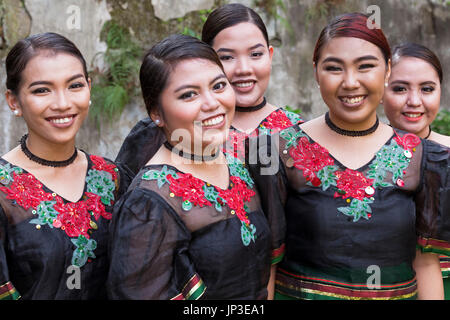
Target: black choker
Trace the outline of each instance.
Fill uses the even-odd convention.
[[[374,132],[375,132],[379,125],[379,120],[377,115],[376,121],[374,125],[368,129],[360,131],[355,131],[347,130],[337,127],[331,120],[329,116],[329,112],[328,111],[325,115],[325,121],[329,128],[337,133],[342,135],[355,137],[364,136],[368,135]]]
[[[56,167],[64,167],[69,165],[73,163],[76,158],[78,153],[76,147],[73,154],[69,159],[61,161],[51,161],[44,159],[41,158],[37,156],[32,153],[31,152],[26,145],[26,140],[28,136],[28,134],[26,134],[21,138],[20,143],[21,149],[28,158],[32,161],[40,164],[45,166]]]
[[[165,147],[173,153],[190,160],[195,161],[210,161],[215,159],[219,156],[220,152],[216,152],[215,154],[207,156],[193,154],[187,153],[181,150],[179,150],[174,147],[167,141],[163,143]]]
[[[235,111],[240,112],[251,112],[259,110],[265,106],[266,104],[266,99],[267,98],[263,97],[263,101],[259,104],[255,106],[247,107],[236,106],[235,109]]]

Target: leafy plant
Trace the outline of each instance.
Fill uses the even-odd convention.
[[[100,120],[105,116],[111,121],[116,116],[120,115],[124,108],[132,96],[137,95],[138,81],[138,77],[141,61],[140,61],[143,51],[138,44],[134,42],[129,31],[112,20],[109,20],[103,27],[101,33],[101,39],[107,43],[107,51],[102,55],[107,66],[105,70],[95,70],[91,72],[92,86],[91,96],[92,104],[90,115],[99,126]]]
[[[444,135],[450,136],[450,111],[445,109],[441,109],[437,116],[431,125],[433,131],[437,132]]]

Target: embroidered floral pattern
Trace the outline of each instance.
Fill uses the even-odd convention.
[[[366,197],[370,197],[370,195],[365,192],[366,188],[372,185],[374,179],[369,179],[363,176],[363,174],[357,171],[349,169],[344,170],[346,171],[336,171],[335,175],[337,179],[337,184],[338,192],[335,193],[335,197],[350,198],[348,197],[359,199],[357,200],[362,200]]]
[[[413,155],[416,146],[420,143],[420,139],[412,134],[405,134],[402,138],[397,134],[391,141],[389,145],[385,145],[378,151],[367,172],[367,177],[358,171],[349,169],[341,170],[335,165],[333,159],[327,150],[316,143],[311,142],[305,134],[292,128],[280,132],[281,137],[287,141],[285,155],[289,148],[289,154],[293,160],[293,165],[302,172],[308,184],[317,187],[321,186],[324,191],[333,186],[336,190],[333,197],[345,199],[350,206],[336,208],[340,212],[353,218],[354,223],[361,218],[370,219],[372,211],[370,204],[374,201],[376,187],[384,187],[393,185],[385,181],[388,173],[392,174],[392,180],[398,187],[403,187],[404,183],[402,179]]]
[[[256,137],[259,135],[271,135],[296,124],[302,123],[303,121],[300,116],[293,112],[282,109],[277,109],[271,113],[268,117],[264,119],[258,127],[254,131],[249,134],[235,130],[230,130],[226,145],[224,152],[231,155],[236,158],[243,159],[245,156],[245,148],[244,144],[246,138]]]
[[[183,199],[181,206],[184,211],[189,211],[195,206],[214,206],[217,211],[221,212],[224,205],[228,206],[241,222],[241,238],[244,245],[248,246],[251,241],[255,241],[256,235],[256,227],[250,223],[248,216],[248,208],[245,203],[250,201],[256,193],[251,189],[254,183],[247,170],[240,161],[227,154],[226,158],[233,161],[229,164],[230,174],[230,188],[224,190],[206,183],[188,173],[176,172],[164,166],[161,171],[151,169],[143,174],[142,179],[147,180],[155,180],[160,188],[168,182],[171,197],[177,196]]]
[[[212,204],[205,198],[205,194],[202,187],[206,184],[201,180],[196,178],[189,174],[177,173],[178,178],[174,178],[170,175],[167,176],[167,179],[170,183],[169,188],[174,194],[176,196],[180,196],[185,202],[187,201],[193,205],[196,206],[202,207],[206,205],[211,206]]]
[[[88,257],[95,258],[93,251],[96,247],[96,241],[90,238],[88,231],[97,228],[96,223],[92,220],[91,216],[97,221],[100,217],[111,219],[112,214],[106,211],[105,205],[113,205],[114,199],[115,181],[113,177],[117,178],[117,168],[113,165],[106,162],[103,158],[96,156],[89,156],[94,165],[89,169],[86,177],[87,189],[82,199],[76,203],[64,201],[61,197],[54,193],[45,192],[42,184],[31,173],[23,173],[22,169],[7,167],[9,164],[2,166],[8,173],[10,177],[4,176],[11,182],[9,187],[1,186],[0,188],[14,204],[18,204],[27,210],[31,208],[35,218],[30,220],[30,224],[36,224],[38,228],[44,225],[54,228],[61,228],[71,239],[76,248],[73,254],[72,263],[81,268],[86,262]]]
[[[307,181],[311,182],[312,186],[320,186],[321,182],[320,178],[315,173],[327,166],[334,166],[334,161],[329,155],[326,149],[322,147],[316,143],[310,143],[306,136],[302,136],[297,143],[296,147],[290,149],[290,155],[294,161],[294,166],[298,169],[302,171]]]

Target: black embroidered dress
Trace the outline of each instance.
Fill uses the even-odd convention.
[[[400,131],[396,132],[376,154],[370,162],[356,170],[346,168],[325,149],[311,138],[296,125],[273,136],[272,140],[264,138],[260,147],[270,149],[271,143],[279,142],[279,171],[273,175],[259,175],[263,165],[250,163],[250,170],[263,200],[263,208],[269,215],[285,210],[287,226],[284,257],[277,267],[276,298],[287,299],[414,299],[417,295],[417,286],[412,263],[415,257],[416,246],[424,252],[432,252],[450,255],[450,226],[449,149],[434,143]]]
[[[259,197],[247,170],[239,160],[227,156],[229,171],[229,187],[224,189],[214,186],[168,165],[148,165],[142,168],[133,181],[128,191],[115,206],[111,232],[111,267],[108,280],[108,292],[111,299],[264,299],[268,296],[266,288],[269,279],[271,263],[279,262],[284,234],[271,234],[267,220],[261,209]]]
[[[126,189],[131,180],[130,173],[121,171],[112,163],[98,156],[86,155],[88,162],[84,191],[81,199],[76,202],[68,201],[52,191],[27,171],[0,158],[0,299],[27,299],[50,300],[57,299],[68,300],[91,299],[106,299],[105,283],[108,269],[107,255],[108,228],[114,202]]]

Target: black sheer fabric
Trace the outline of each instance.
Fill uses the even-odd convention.
[[[266,287],[268,282],[271,262],[271,236],[269,226],[260,206],[260,201],[257,193],[246,203],[249,221],[255,228],[254,239],[245,244],[242,239],[242,224],[236,213],[227,205],[222,206],[219,212],[213,205],[195,206],[187,210],[183,209],[183,197],[174,196],[167,183],[159,185],[156,180],[147,180],[142,177],[150,171],[172,170],[172,173],[182,174],[177,168],[164,165],[152,165],[143,167],[133,182],[128,191],[116,205],[112,224],[110,248],[111,264],[108,280],[108,293],[111,299],[172,299],[178,296],[194,277],[198,277],[205,287],[195,298],[208,299],[265,299],[267,295]],[[184,299],[194,298],[183,294]],[[236,194],[236,201],[240,197]]]
[[[127,167],[136,175],[140,170],[158,150],[166,139],[161,129],[152,121],[150,116],[139,121],[132,129],[125,139],[119,151],[115,161],[117,163]]]
[[[260,191],[263,207],[267,214],[284,209],[286,217],[286,252],[283,260],[278,266],[276,290],[283,298],[318,299],[401,299],[414,298],[416,294],[414,271],[412,267],[417,244],[424,252],[433,252],[449,255],[450,230],[449,181],[449,149],[424,139],[417,145],[408,149],[399,148],[396,141],[406,141],[405,132],[397,131],[376,154],[370,162],[357,170],[349,170],[299,128],[295,126],[275,136],[259,138],[259,149],[270,150],[275,143],[279,164],[275,175],[261,175],[261,169],[270,167],[273,163],[265,165],[249,161],[249,169]],[[380,269],[382,287],[369,290],[366,284],[370,275],[367,271],[374,266]],[[367,177],[372,177],[381,184],[375,187]],[[380,170],[379,167],[392,168],[396,170]],[[401,160],[405,165],[395,167]]]
[[[69,237],[62,226],[51,225],[51,221],[47,224],[40,225],[34,222],[45,206],[54,200],[40,202],[41,208],[35,204],[26,209],[24,203],[31,204],[35,198],[34,190],[26,189],[22,194],[23,203],[17,198],[6,193],[6,188],[17,196],[20,188],[13,190],[12,183],[12,177],[18,182],[18,175],[14,176],[10,169],[16,167],[0,157],[2,190],[0,194],[0,287],[6,284],[15,290],[22,299],[53,300],[106,299],[105,283],[108,271],[107,248],[109,220],[101,216],[97,219],[91,218],[95,225],[88,233],[90,242],[95,241],[96,247],[91,247],[93,254],[78,270],[72,266],[75,247],[74,237]],[[117,200],[126,190],[132,179],[132,173],[117,166],[115,185],[112,201]],[[84,196],[76,203],[61,198],[66,209],[73,208],[73,215],[79,214],[84,201],[89,190],[86,181]],[[41,191],[54,199],[57,195],[43,184]],[[88,169],[87,173],[92,171],[94,164],[90,157],[86,154],[88,161]],[[112,202],[110,206],[105,205],[105,211],[112,213]],[[104,164],[112,168],[112,162],[105,160]],[[28,174],[24,169],[21,176]],[[7,294],[3,298],[8,299]]]

